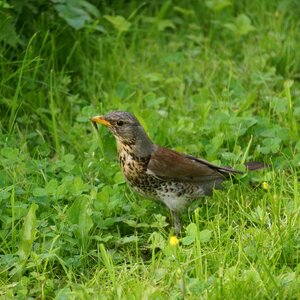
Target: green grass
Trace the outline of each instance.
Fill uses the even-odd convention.
[[[150,4],[131,1],[127,6],[117,3],[99,8],[105,17],[76,31],[50,10],[26,21],[20,33],[21,43],[14,46],[3,43],[0,55],[0,299],[296,299],[300,297],[300,219],[299,172],[300,150],[299,134],[300,106],[300,52],[299,11],[296,1],[266,1],[196,1],[186,4],[175,1]],[[243,161],[264,161],[272,166],[268,169],[243,176],[236,184],[226,182],[222,191],[216,191],[212,197],[197,200],[182,217],[183,230],[179,246],[168,243],[173,233],[169,212],[161,205],[139,197],[126,186],[118,165],[115,141],[105,128],[94,129],[88,119],[92,116],[114,110],[132,111],[140,120],[153,140],[158,144],[201,157],[218,164],[242,167]],[[104,34],[94,29],[101,24]],[[126,19],[115,19],[114,15],[121,15]]]

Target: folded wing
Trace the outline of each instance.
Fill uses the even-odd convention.
[[[244,173],[229,167],[221,167],[210,163],[205,160],[193,157],[189,155],[185,155],[169,149],[161,147],[158,147],[156,151],[152,155],[147,167],[147,172],[152,174],[162,179],[166,180],[179,181],[202,182],[214,180],[223,178],[224,180],[231,175],[229,174]]]

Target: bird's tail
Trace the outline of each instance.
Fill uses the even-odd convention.
[[[245,165],[247,169],[248,170],[253,171],[261,169],[270,167],[271,166],[261,162],[246,162]]]

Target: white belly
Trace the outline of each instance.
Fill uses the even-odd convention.
[[[187,205],[189,205],[191,201],[202,196],[204,196],[204,190],[199,187],[198,187],[196,191],[195,190],[193,194],[185,193],[179,196],[178,191],[176,192],[172,192],[168,191],[168,192],[162,190],[158,190],[157,193],[158,198],[171,210],[174,211],[181,211],[185,209]]]

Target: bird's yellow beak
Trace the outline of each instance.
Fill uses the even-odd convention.
[[[99,123],[106,126],[111,126],[113,125],[102,116],[95,116],[90,119],[93,123]]]

